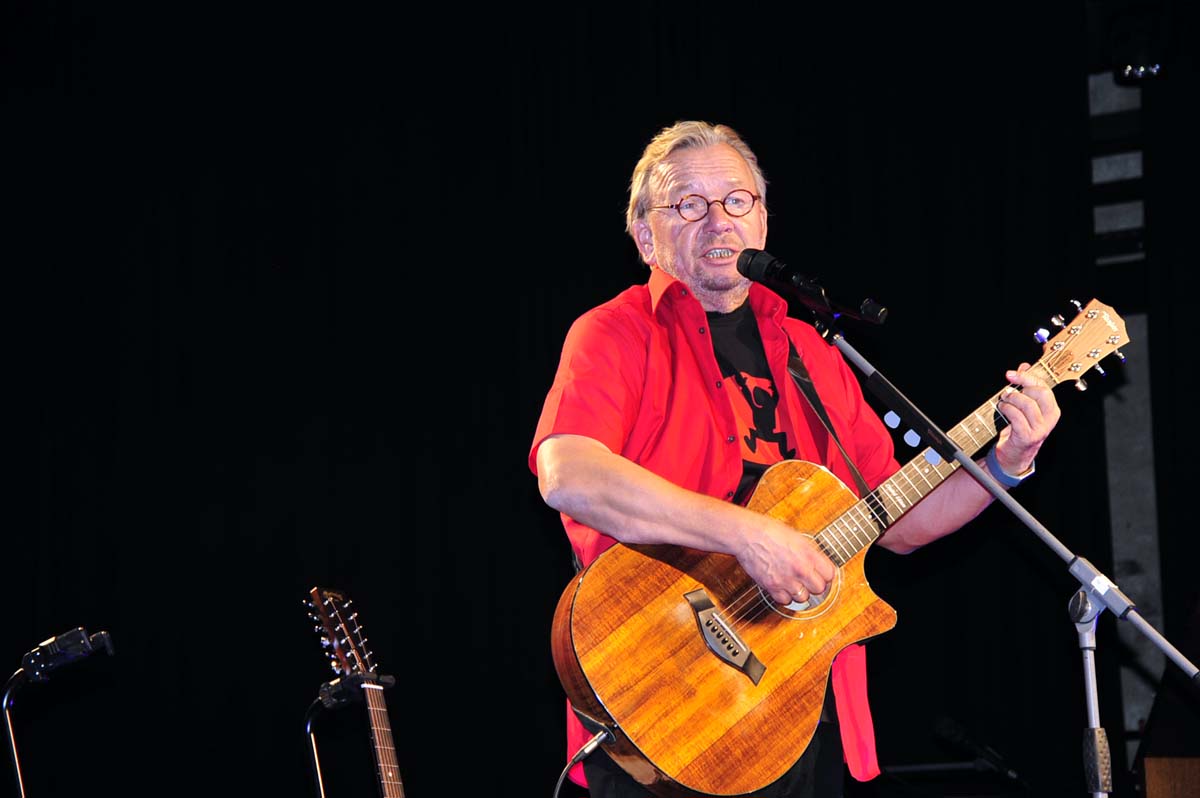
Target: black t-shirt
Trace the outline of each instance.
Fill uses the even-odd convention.
[[[734,501],[744,505],[762,474],[769,465],[784,459],[793,459],[796,454],[795,444],[779,426],[778,406],[781,394],[770,373],[757,323],[748,302],[729,313],[707,312],[716,358],[738,422],[743,460],[743,474]]]

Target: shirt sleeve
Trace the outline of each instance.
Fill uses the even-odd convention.
[[[596,439],[614,452],[621,452],[637,415],[640,398],[644,386],[647,343],[632,324],[613,309],[604,308],[589,311],[574,322],[567,334],[554,380],[544,402],[529,455],[529,468],[537,474],[536,461],[538,447],[547,437],[557,434],[577,434]]]

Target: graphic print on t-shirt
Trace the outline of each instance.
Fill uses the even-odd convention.
[[[739,371],[733,374],[724,374],[727,390],[734,394],[731,399],[737,419],[742,448],[743,459],[752,462],[770,464],[795,457],[795,449],[787,449],[787,434],[777,428],[777,407],[779,399],[777,389],[770,377],[758,377]]]

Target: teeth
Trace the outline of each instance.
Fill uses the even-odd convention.
[[[706,257],[713,258],[727,258],[733,256],[733,252],[731,249],[723,248],[721,249],[713,249],[706,253]]]

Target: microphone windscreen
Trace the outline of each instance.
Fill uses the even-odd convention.
[[[747,248],[738,255],[737,268],[740,274],[749,279],[756,281],[762,281],[765,277],[769,266],[775,259],[770,255],[762,250]]]

